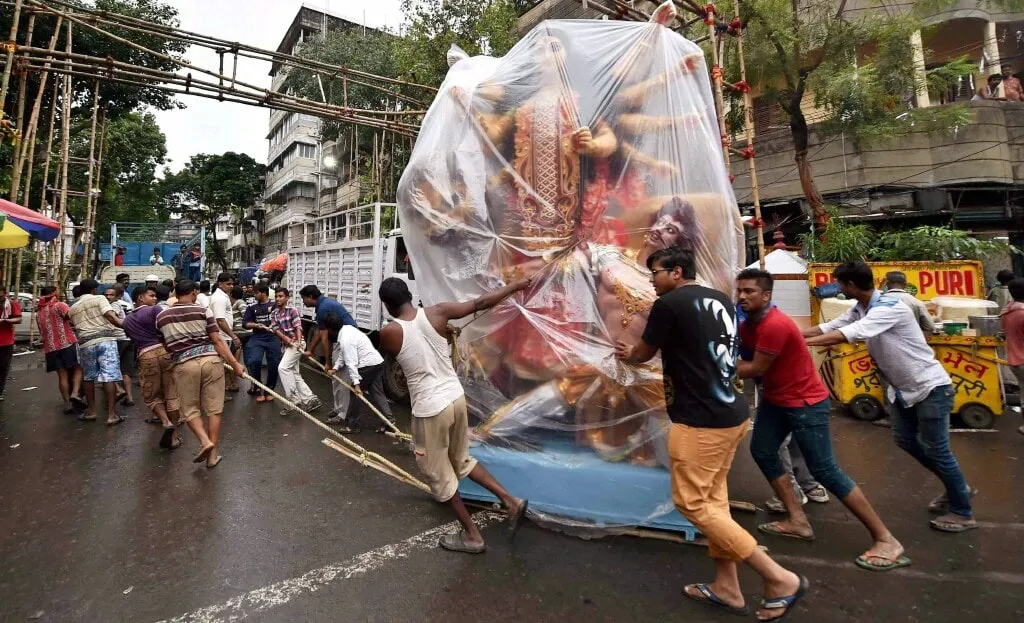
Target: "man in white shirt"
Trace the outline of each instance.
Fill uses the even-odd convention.
[[[969,488],[949,443],[949,418],[955,392],[949,377],[927,343],[909,307],[896,297],[883,295],[874,289],[874,278],[870,267],[862,261],[850,261],[836,268],[833,274],[846,297],[858,303],[845,314],[830,322],[806,329],[803,333],[809,346],[827,346],[865,341],[880,374],[888,384],[887,395],[894,408],[891,420],[896,444],[939,478],[947,492],[932,501],[928,509],[941,515],[930,522],[932,527],[940,531],[958,533],[976,528],[971,501],[974,491]]]
[[[208,307],[220,330],[220,335],[236,358],[241,360],[242,356],[240,352],[241,341],[235,333],[233,328],[234,324],[234,314],[230,294],[235,284],[235,280],[231,273],[223,272],[217,276],[217,287],[210,297]],[[237,393],[239,389],[236,376],[233,372],[228,374],[226,392]]]
[[[325,324],[330,336],[334,340],[333,365],[328,371],[330,375],[339,377],[351,386],[357,395],[366,395],[372,405],[393,423],[394,419],[384,389],[383,381],[384,359],[372,345],[368,337],[357,327],[343,324],[340,316],[332,313],[327,316]],[[344,433],[359,432],[363,405],[358,400],[350,417],[348,413],[350,398],[348,389],[340,383],[334,383],[334,397],[335,413],[327,422],[341,425],[340,431]],[[381,434],[389,429],[381,423],[376,430]],[[376,416],[369,417],[371,421],[377,421]]]
[[[935,330],[934,322],[924,303],[906,290],[907,281],[904,273],[900,271],[891,271],[886,274],[887,295],[894,296],[905,303],[912,311],[919,326],[926,337],[932,335]]]

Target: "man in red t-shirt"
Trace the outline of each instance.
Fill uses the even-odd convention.
[[[832,451],[829,424],[831,405],[827,389],[817,373],[801,331],[793,320],[771,303],[774,280],[768,272],[748,268],[737,276],[737,295],[739,305],[748,315],[739,331],[742,347],[753,353],[753,360],[738,363],[739,378],[763,378],[763,399],[758,408],[751,445],[752,456],[789,513],[787,520],[758,525],[760,532],[811,541],[815,534],[795,494],[791,475],[786,472],[779,456],[780,448],[789,434],[799,447],[813,476],[830,492],[843,502],[868,530],[874,542],[871,548],[855,560],[859,567],[874,570],[890,570],[910,564],[903,547],[888,530],[857,485],[837,465]]]
[[[15,296],[15,300],[8,298],[6,285],[0,284],[0,401],[2,401],[13,355],[14,343],[15,324],[20,324],[22,320],[22,311]]]

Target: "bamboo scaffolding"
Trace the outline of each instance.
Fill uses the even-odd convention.
[[[6,106],[6,99],[13,63],[14,56],[16,49],[16,40],[19,27],[23,4],[22,0],[16,0],[14,4],[14,14],[8,39],[5,43],[6,53],[6,61],[2,76],[2,82],[0,82],[0,113]]]
[[[141,73],[117,69],[113,72],[105,71],[96,71],[97,67],[65,60],[64,67],[55,67],[51,71],[63,75],[136,86],[140,86],[173,94],[187,95],[291,112],[305,113],[327,118],[331,120],[390,130],[414,137],[418,129],[417,125],[368,117],[363,116],[363,112],[379,113],[375,111],[365,111],[361,109],[333,110],[330,105],[317,104],[308,100],[295,100],[291,102],[271,101],[236,91],[231,97],[217,92],[216,87],[201,81],[191,80],[177,76],[167,79],[168,84],[154,84],[147,81],[154,77]],[[27,66],[31,70],[42,71],[37,58]],[[411,115],[420,115],[420,111],[410,111]],[[83,69],[88,71],[76,71],[75,67]]]
[[[26,69],[21,72],[19,84],[16,112],[17,118],[17,134],[23,138],[27,135],[25,121],[25,110],[27,94],[27,82],[29,73]],[[16,204],[20,203],[20,191],[21,175],[24,159],[23,143],[15,145],[10,195],[10,199]],[[34,33],[36,15],[32,12],[29,17],[26,35],[26,45],[31,46]]]
[[[20,177],[20,172],[26,157],[29,161],[29,173],[25,182],[26,194],[25,204],[27,207],[29,193],[27,189],[31,181],[31,164],[34,157],[34,153],[39,116],[48,79],[51,61],[59,36],[62,18],[58,18],[55,29],[47,49],[47,57],[39,81],[39,85],[28,124],[28,128],[21,144],[16,147],[16,155],[12,180],[12,200],[18,204],[17,196],[19,187],[17,181]],[[20,87],[22,95],[27,92],[25,79],[29,73],[27,67]],[[19,116],[24,113],[20,111]]]
[[[55,245],[57,253],[53,262],[57,277],[56,281],[58,285],[63,283],[63,259],[65,255],[65,246],[64,226],[67,215],[69,148],[70,140],[72,87],[71,76],[65,73],[61,101],[62,105],[61,120],[61,173],[59,217],[57,220],[61,229],[59,244]],[[69,20],[66,24],[66,32],[65,51],[71,53],[73,40],[72,24]]]
[[[153,34],[172,38],[167,27],[131,18],[125,20],[123,16],[104,13],[99,17],[100,13],[84,10],[60,11],[38,0],[28,0],[31,4],[39,9],[65,18],[97,33],[159,59],[192,71],[208,75],[216,79],[215,85],[229,93],[238,94],[237,86],[247,89],[252,93],[261,95],[265,106],[274,100],[308,102],[303,99],[269,90],[233,79],[231,87],[225,88],[223,83],[226,75],[197,66],[183,59],[176,58],[150,49],[101,28],[89,22],[105,23],[130,28],[131,23],[143,23]],[[238,55],[244,49],[259,53],[258,60],[287,63],[336,76],[340,68],[313,61],[308,61],[291,56],[218,40],[189,32],[191,43],[216,50],[226,45],[239,50]],[[427,89],[432,92],[437,90],[419,84],[375,75],[344,68],[347,73],[391,84]],[[220,100],[225,100],[224,92],[218,92],[213,98]],[[70,6],[64,3],[51,0],[51,4]],[[92,19],[81,18],[80,14],[91,15]],[[402,97],[401,93],[389,92],[393,96]],[[359,119],[348,120],[358,123]],[[211,47],[211,40],[217,43]],[[185,80],[193,80],[189,75]],[[180,33],[178,29],[172,31]]]
[[[94,199],[93,185],[95,165],[94,159],[96,154],[95,149],[99,107],[99,80],[93,84],[93,98],[91,110],[91,121],[90,132],[86,198],[85,228],[82,235],[82,242],[83,246],[81,270],[80,275],[84,277],[87,273],[92,239],[91,231],[93,214]]]

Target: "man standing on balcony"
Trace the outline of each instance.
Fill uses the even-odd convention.
[[[974,519],[971,498],[975,493],[968,485],[949,443],[949,418],[955,392],[950,378],[926,341],[909,308],[897,298],[883,295],[875,289],[872,270],[864,261],[846,262],[834,270],[833,275],[847,299],[858,301],[847,313],[834,320],[803,331],[808,346],[827,346],[864,341],[879,372],[888,385],[887,398],[895,407],[890,418],[896,444],[939,478],[947,491],[928,504],[929,511],[941,515],[930,521],[931,527],[944,532],[959,533],[979,527]]]

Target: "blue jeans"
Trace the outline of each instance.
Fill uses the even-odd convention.
[[[250,375],[257,380],[261,380],[263,358],[266,356],[268,368],[266,386],[272,389],[276,387],[278,380],[278,368],[282,355],[281,348],[283,344],[275,337],[267,337],[252,335],[247,341],[245,351],[245,363]]]
[[[816,480],[839,499],[845,499],[856,486],[855,482],[841,470],[835,461],[832,449],[829,425],[831,406],[829,398],[818,403],[796,407],[784,407],[762,400],[756,417],[751,445],[751,454],[769,483],[788,473],[779,456],[780,448],[790,432],[803,455],[809,470]]]
[[[949,445],[949,418],[953,403],[955,391],[951,384],[934,388],[923,401],[907,408],[900,397],[895,401],[891,422],[896,444],[939,478],[945,487],[951,513],[966,518],[972,518],[973,514],[968,487],[957,460]]]

